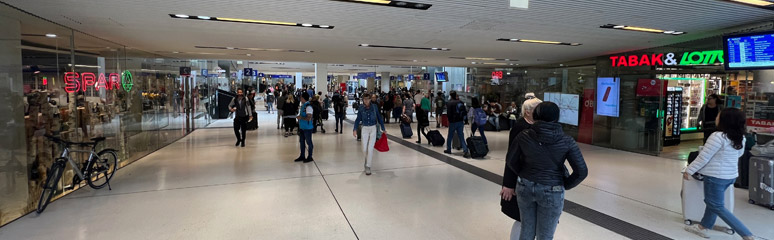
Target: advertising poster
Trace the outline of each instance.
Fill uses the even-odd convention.
[[[620,80],[619,78],[605,77],[601,77],[597,79],[597,94],[596,98],[597,108],[597,115],[613,117],[619,117],[619,112],[620,104],[619,100]]]
[[[740,96],[733,95],[730,95],[726,96],[726,108],[736,108],[741,109],[742,97]]]
[[[636,93],[637,96],[642,97],[657,97],[662,96],[666,94],[667,86],[662,79],[638,79],[638,83]]]
[[[558,93],[552,93],[548,92],[544,94],[544,101],[554,102],[560,109],[560,118],[558,122],[571,125],[578,126],[578,122],[579,110],[580,106],[579,95],[568,94]]]
[[[581,110],[579,127],[578,138],[578,142],[589,144],[592,144],[593,126],[594,117],[594,113],[595,89],[584,89],[582,101],[583,103]]]

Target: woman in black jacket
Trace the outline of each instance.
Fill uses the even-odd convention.
[[[520,211],[522,227],[519,239],[552,239],[564,204],[564,192],[578,185],[586,178],[588,171],[586,164],[574,139],[564,134],[561,126],[558,122],[560,112],[557,104],[550,102],[543,102],[537,106],[533,113],[535,122],[530,129],[524,131],[517,136],[510,148],[506,157],[506,164],[517,176],[516,195]],[[568,172],[564,164],[567,159],[573,170],[572,175]]]
[[[519,239],[521,224],[520,212],[517,200],[513,199],[515,195],[515,190],[517,179],[517,175],[508,167],[506,162],[503,178],[502,189],[500,194],[501,198],[501,211],[508,216],[515,220],[511,232],[511,240],[515,240]],[[509,134],[509,144],[508,153],[512,150],[511,146],[516,137],[523,131],[530,128],[534,122],[533,117],[533,111],[542,101],[536,98],[525,100],[522,106],[522,117],[512,127]]]
[[[298,109],[298,104],[292,95],[286,98],[286,102],[283,106],[283,121],[285,129],[284,137],[287,137],[293,134],[296,126],[296,116]]]

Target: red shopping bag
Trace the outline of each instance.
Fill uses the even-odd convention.
[[[386,133],[382,133],[382,135],[375,143],[374,147],[377,151],[382,152],[388,152],[389,150],[389,148]]]

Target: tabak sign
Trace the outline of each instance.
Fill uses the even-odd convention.
[[[629,55],[609,56],[613,67],[627,67],[650,66],[678,66],[701,65],[711,65],[720,63],[724,63],[723,54],[724,56],[723,50],[710,50],[706,51],[702,51],[684,52],[681,57],[677,58],[675,53],[665,53],[634,55]]]
[[[104,73],[100,73],[98,77],[95,73],[85,72],[79,74],[76,72],[66,72],[64,76],[65,90],[67,93],[83,92],[87,91],[89,87],[93,87],[95,90],[99,90],[106,89],[104,90],[122,89],[127,92],[131,91],[133,84],[133,78],[130,72],[127,70],[120,74],[116,73],[111,73],[106,76]]]

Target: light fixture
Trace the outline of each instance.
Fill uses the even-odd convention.
[[[651,28],[641,27],[631,26],[621,25],[611,24],[601,25],[600,28],[623,30],[633,31],[644,32],[661,34],[674,35],[680,35],[685,34],[685,32],[672,30],[664,30]]]
[[[774,9],[774,2],[767,1],[763,0],[726,0],[728,1],[738,3],[755,6],[757,7],[761,7],[769,9]]]
[[[325,25],[318,25],[307,23],[297,23],[277,21],[259,20],[250,19],[232,18],[219,17],[201,16],[194,16],[182,14],[169,14],[170,17],[180,19],[201,20],[214,21],[227,22],[242,23],[261,24],[265,25],[286,26],[305,27],[312,28],[329,29],[333,29],[335,26]]]
[[[193,46],[196,48],[211,49],[232,50],[239,50],[256,51],[260,51],[281,52],[285,52],[304,53],[312,53],[315,51],[309,50],[303,50],[281,49],[274,49],[252,48],[232,47],[214,46]]]
[[[380,48],[403,49],[414,50],[420,50],[441,51],[450,51],[450,49],[446,48],[439,48],[435,47],[431,48],[419,47],[414,47],[394,46],[380,45],[362,44],[357,45],[361,47]]]
[[[57,35],[52,33],[49,33],[45,34],[46,37],[51,38],[56,38],[57,36]]]
[[[543,44],[558,45],[575,46],[579,46],[583,44],[577,43],[571,43],[563,42],[551,41],[539,40],[519,39],[515,39],[513,39],[501,38],[496,40],[499,41],[515,42],[534,43]]]
[[[175,51],[171,52],[175,54],[180,53],[176,51]]]
[[[494,58],[486,57],[458,57],[454,56],[452,57],[448,57],[453,59],[470,60],[491,61],[504,61],[508,62],[513,61],[517,61],[519,60],[511,59]]]
[[[345,2],[358,3],[376,5],[394,7],[414,9],[421,10],[426,10],[433,6],[431,4],[411,2],[405,1],[380,0],[332,0],[335,1]]]
[[[508,63],[504,63],[492,62],[485,62],[482,64],[487,65],[493,65],[504,66],[508,65]]]

